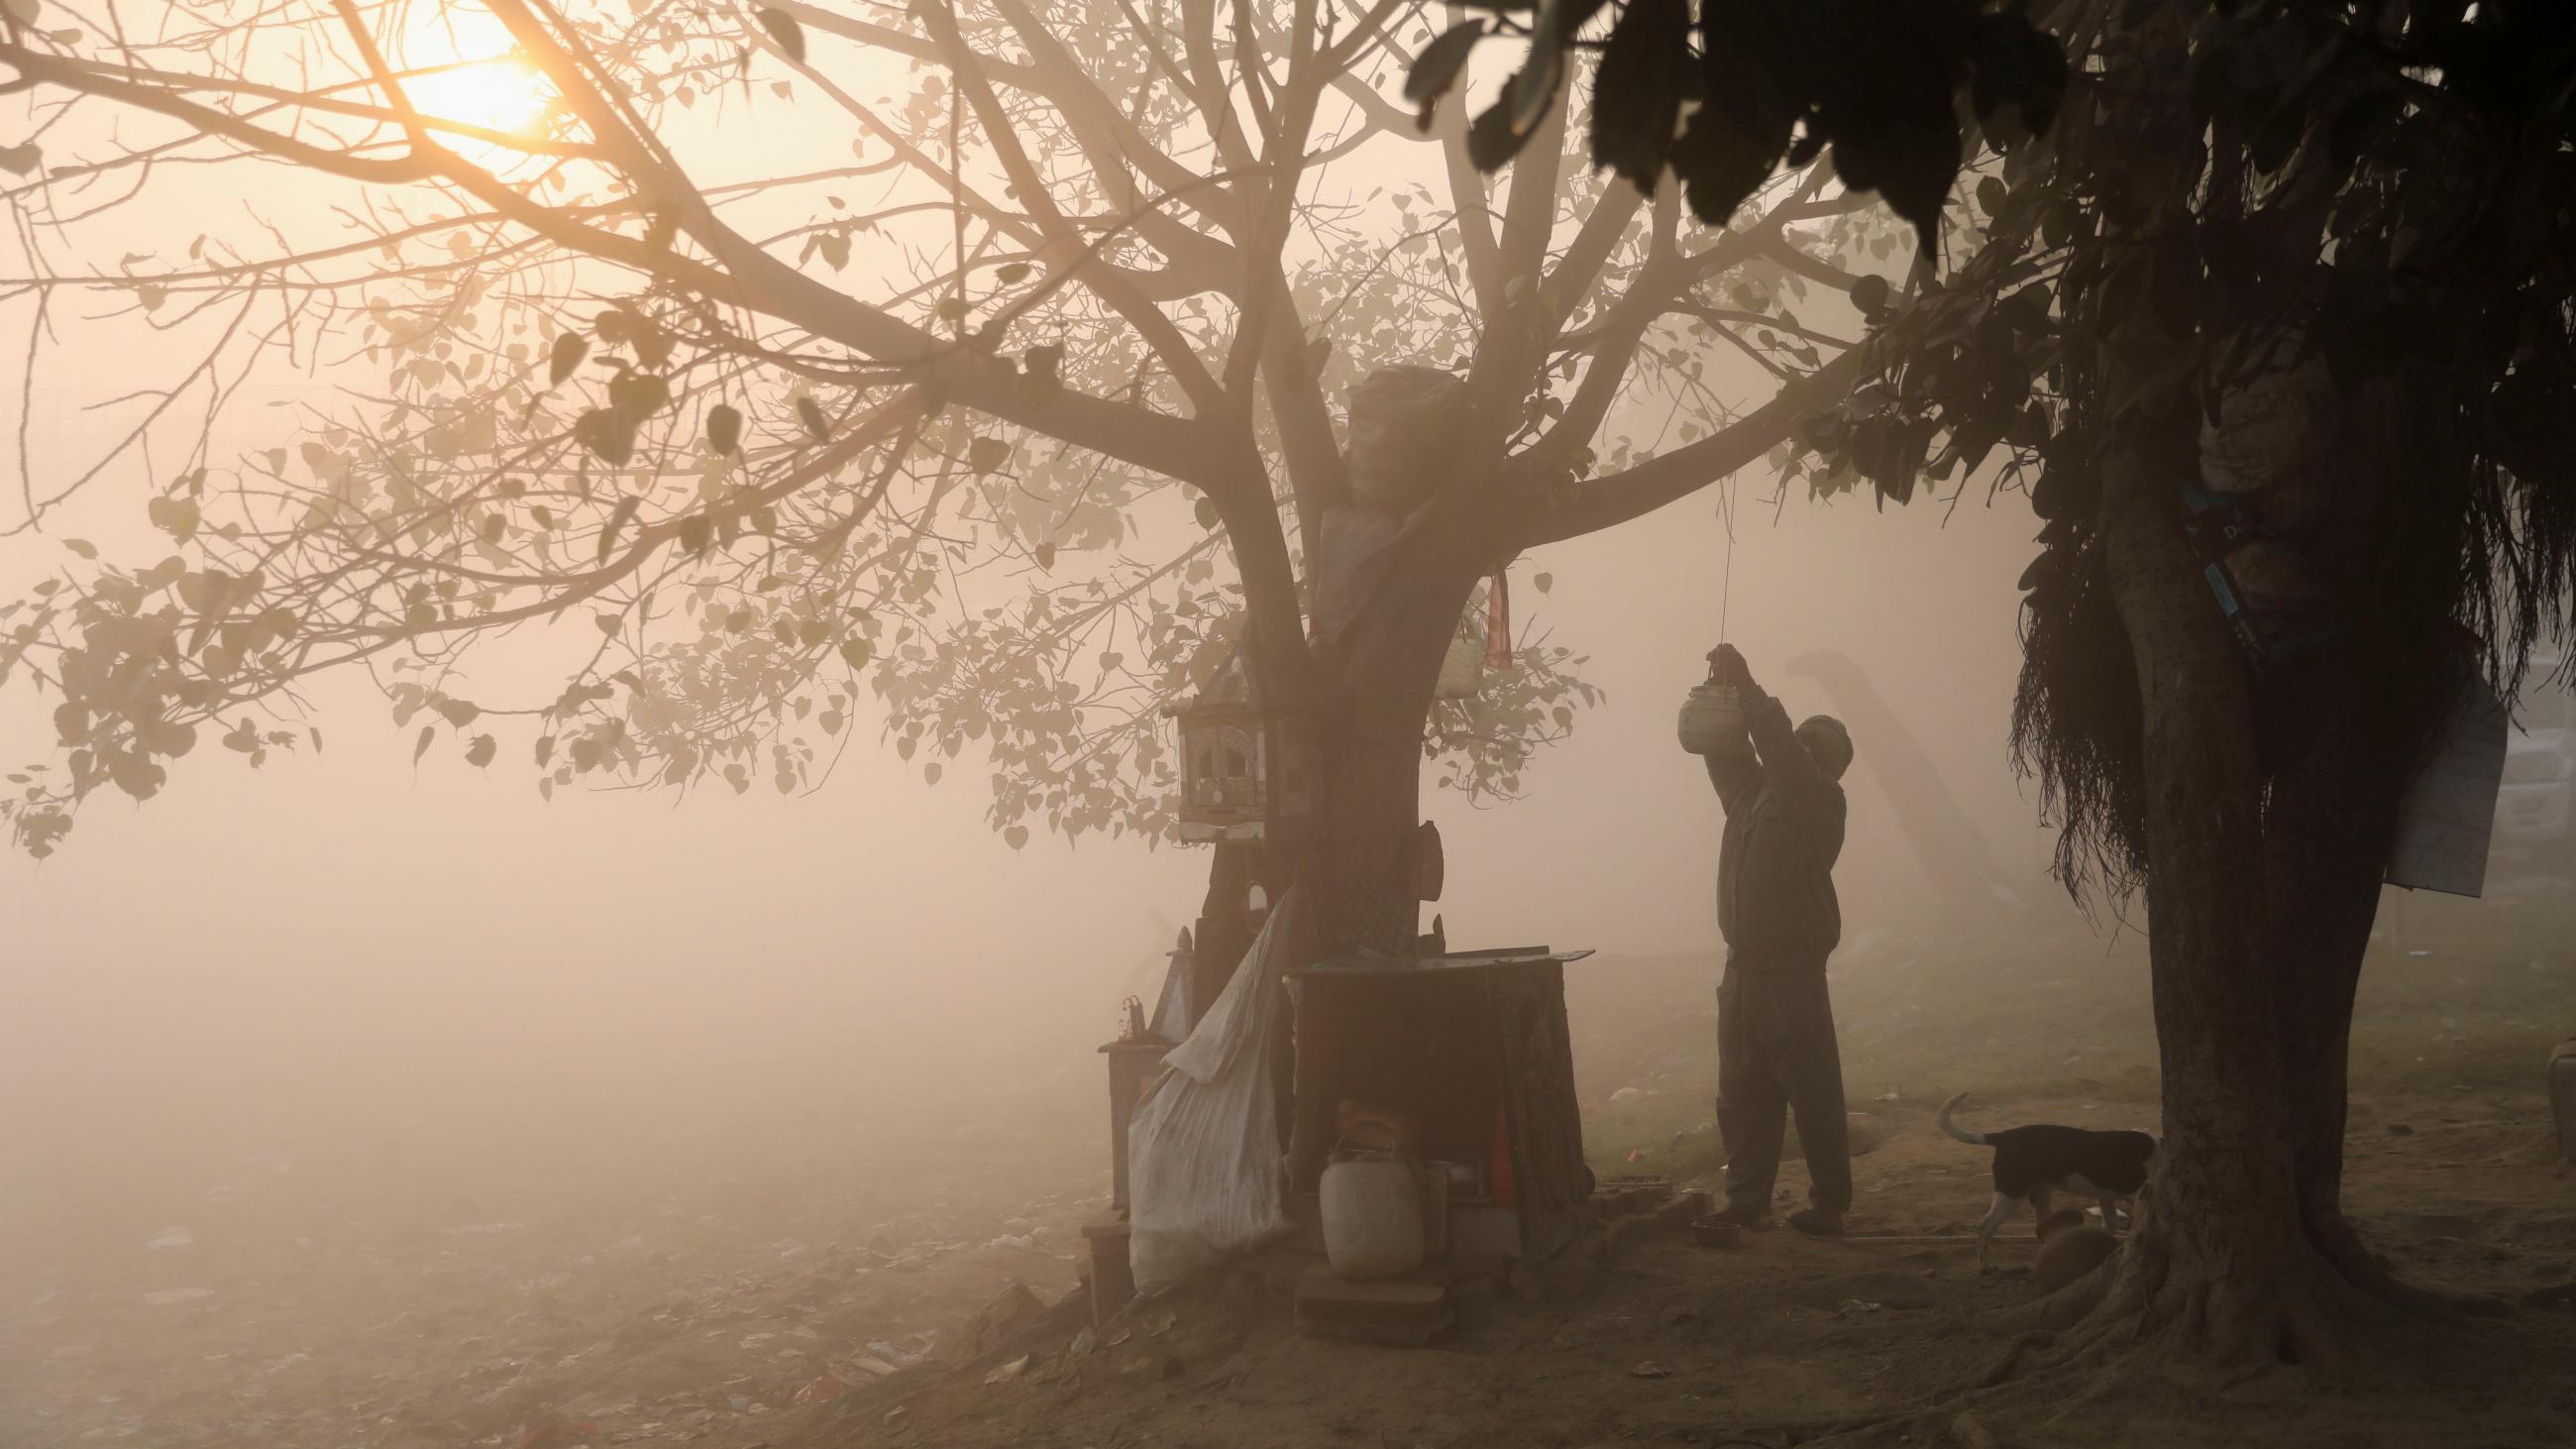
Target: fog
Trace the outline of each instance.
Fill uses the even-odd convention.
[[[926,787],[882,749],[856,749],[815,796],[570,792],[541,803],[524,777],[429,760],[419,772],[372,692],[348,690],[310,702],[328,747],[250,769],[236,757],[194,760],[148,805],[99,800],[55,859],[0,863],[0,1130],[12,1169],[0,1179],[0,1293],[133,1294],[222,1282],[175,1260],[268,1253],[253,1223],[300,1241],[330,1228],[351,1252],[494,1220],[556,1229],[568,1255],[627,1238],[637,1205],[698,1189],[707,1263],[761,1262],[818,1218],[854,1240],[907,1213],[981,1213],[1001,1230],[1051,1193],[1092,1208],[1105,1199],[1108,1114],[1097,1045],[1115,1035],[1120,998],[1155,991],[1173,933],[1198,910],[1206,852],[1118,843],[1002,845],[966,787]],[[1747,475],[1733,560],[1712,498],[1545,555],[1553,592],[1515,602],[1558,639],[1588,651],[1609,698],[1529,772],[1527,799],[1485,808],[1430,794],[1450,861],[1440,912],[1453,947],[1538,941],[1602,950],[1598,971],[1639,956],[1682,952],[1714,983],[1716,807],[1698,763],[1675,747],[1672,718],[1726,612],[1728,636],[1799,713],[1829,704],[1784,661],[1809,649],[1836,648],[1860,663],[1977,814],[2002,860],[2035,873],[2041,838],[2004,758],[2018,564],[2030,529],[2018,498],[1876,512],[1865,505],[1754,507],[1768,480]],[[1841,884],[1852,931],[1927,903],[1925,876],[1872,781],[1862,737]],[[398,1312],[422,1290],[342,1269],[296,1289],[279,1355],[345,1315]],[[958,1268],[951,1319],[1006,1273],[1061,1289],[1072,1273],[1064,1241],[1045,1264]],[[27,759],[45,716],[13,693],[0,744]],[[174,1226],[197,1237],[189,1249],[145,1250]],[[916,1302],[885,1333],[939,1318]],[[31,568],[24,545],[9,555],[12,585]]]
[[[1088,1078],[1123,996],[1158,986],[1164,951],[1204,892],[1205,851],[1107,842],[1008,849],[983,823],[970,786],[926,787],[882,750],[857,750],[815,796],[575,792],[544,804],[520,776],[409,762],[406,735],[356,692],[313,704],[327,748],[251,769],[233,757],[197,761],[147,806],[102,798],[54,860],[0,865],[9,1132],[37,1170],[11,1175],[16,1194],[75,1200],[166,1153],[256,1150],[267,1137],[517,1141],[538,1154],[604,1135],[642,1141],[681,1123],[753,1122],[785,1105],[917,1111],[925,1094],[999,1073]],[[1818,508],[1798,497],[1778,514],[1745,506],[1728,587],[1723,523],[1698,499],[1638,526],[1548,551],[1552,594],[1521,604],[1560,640],[1589,651],[1609,699],[1530,772],[1527,799],[1489,807],[1427,794],[1451,861],[1441,913],[1454,946],[1540,941],[1624,954],[1713,951],[1717,811],[1696,762],[1673,745],[1672,716],[1716,637],[1722,592],[1732,638],[1798,713],[1830,705],[1784,661],[1813,648],[1854,658],[1913,727],[2010,862],[2034,868],[2041,843],[2005,760],[2017,562],[2028,528],[2018,498],[1877,512],[1860,503]],[[1921,868],[1876,795],[1862,738],[1841,888],[1856,925],[1927,899]],[[30,758],[44,717],[17,695],[0,742]]]
[[[278,723],[319,735],[259,767],[206,741],[145,804],[99,789],[51,859],[0,858],[0,1449],[92,1443],[567,1447],[594,1437],[781,1447],[907,1435],[900,1407],[767,1429],[813,1385],[973,1361],[957,1390],[1006,1392],[970,1322],[1016,1283],[1061,1310],[1111,1198],[1106,1059],[1131,995],[1152,1007],[1175,935],[1200,913],[1208,849],[1039,831],[1016,849],[988,821],[979,744],[938,784],[880,740],[885,711],[855,685],[847,752],[815,791],[568,787],[541,799],[518,732],[487,770],[392,723],[378,682],[343,668],[278,701]],[[1903,731],[1857,725],[1832,987],[1862,1165],[1857,1221],[1900,1245],[1962,1241],[1984,1202],[1984,1165],[1933,1128],[1932,1103],[1966,1089],[2092,1127],[2155,1127],[2158,1069],[2143,943],[2112,901],[2086,915],[2046,875],[2054,840],[2007,750],[2034,516],[1992,468],[1882,506],[1865,484],[1829,503],[1760,462],[1641,519],[1512,560],[1512,615],[1524,642],[1569,646],[1605,694],[1501,801],[1425,790],[1446,854],[1437,914],[1451,950],[1535,943],[1596,953],[1566,968],[1574,1085],[1594,1176],[1713,1184],[1719,805],[1675,718],[1712,645],[1732,642],[1795,718],[1839,706],[1794,660],[1823,651],[1851,660]],[[2497,902],[2415,902],[2382,921],[2353,1038],[2355,1171],[2392,1215],[2387,1241],[2456,1279],[2501,1292],[2576,1250],[2576,1228],[2539,1179],[2532,1072],[2576,1005],[2567,896],[2548,882]],[[1929,1309],[1930,1253],[1875,1273],[1764,1270],[1742,1315],[1692,1317],[1746,1285],[1672,1238],[1645,1300],[1543,1310],[1443,1363],[1481,1376],[1460,1398],[1504,1399],[1484,1352],[1594,1354],[1529,1380],[1598,1396],[1598,1423],[1658,1436],[1705,1423],[1722,1374],[1627,1333],[1743,1334],[1747,1353],[1851,1316]],[[139,358],[193,341],[188,325],[34,311],[29,292],[0,296],[0,320],[60,338],[37,367],[0,359],[0,417],[27,432],[27,500],[87,465]],[[830,168],[880,156],[828,126],[716,130],[713,101],[666,129],[707,183],[775,183],[726,215],[793,240]],[[0,604],[65,568],[67,539],[129,563],[170,551],[142,504],[171,466],[165,442],[0,542]],[[213,459],[292,440],[299,408],[345,407],[381,374],[298,351],[252,370],[205,441]],[[1098,1336],[1057,1321],[1063,1360],[1128,1346],[1121,1368],[1068,1369],[1046,1392],[1162,1394],[1248,1334],[1237,1317],[1149,1348],[1173,1320],[1134,1315]],[[1599,438],[1657,439],[1694,389],[1715,420],[1788,378],[1705,341],[1706,375],[1623,390]],[[470,688],[542,706],[599,636],[577,608],[475,657]],[[237,183],[182,172],[90,234],[99,255],[174,256]],[[1304,246],[1320,257],[1432,151],[1375,144],[1320,164]],[[1912,837],[1878,761],[1926,760],[1978,839]],[[60,755],[51,695],[21,676],[0,692],[6,767]],[[1413,1388],[1404,1371],[1344,1358],[1257,1389],[1284,1404],[1351,1378],[1394,1421]],[[861,294],[920,237],[851,237],[839,196],[837,285]],[[2007,909],[1962,909],[1932,868],[1971,843],[1998,866]],[[939,108],[894,55],[848,42],[847,85]],[[319,182],[256,198],[284,232],[337,227]],[[1120,546],[1204,535],[1175,485]],[[479,93],[467,64],[462,97],[507,131],[544,112],[537,92]],[[1815,1400],[1887,1367],[1882,1343],[1847,1343]],[[2005,1291],[1956,1254],[1942,1311]],[[1410,1422],[1369,1442],[1459,1445],[1506,1439]],[[2474,1225],[2445,1195],[2470,1160],[2494,1177]],[[1665,1423],[1632,1406],[1633,1377],[1693,1394]],[[1865,324],[1824,285],[1804,323],[1861,336]],[[1043,1406],[973,1442],[1058,1442]],[[46,154],[106,143],[81,113]],[[922,213],[948,214],[890,186],[861,204]],[[1284,1283],[1266,1282],[1271,1327],[1286,1339]],[[707,481],[732,449],[692,436]]]

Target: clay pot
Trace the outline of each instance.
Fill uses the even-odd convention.
[[[1739,752],[1750,748],[1742,690],[1732,685],[1704,684],[1693,689],[1680,710],[1677,731],[1680,744],[1689,754],[1704,755]]]

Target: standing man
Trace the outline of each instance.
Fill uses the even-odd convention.
[[[1750,750],[1741,742],[1704,757],[1725,814],[1718,880],[1718,918],[1728,953],[1719,992],[1719,1122],[1727,1155],[1725,1217],[1749,1227],[1766,1225],[1789,1111],[1794,1111],[1810,1180],[1810,1206],[1790,1215],[1790,1225],[1813,1236],[1839,1236],[1853,1194],[1844,1095],[1825,972],[1842,924],[1831,874],[1845,836],[1846,803],[1839,781],[1854,753],[1847,730],[1831,716],[1812,716],[1792,730],[1781,703],[1758,689],[1739,650],[1722,644],[1708,654],[1710,683],[1737,687],[1743,698]]]

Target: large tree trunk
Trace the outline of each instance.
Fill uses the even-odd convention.
[[[2286,1276],[2304,1259],[2290,1117],[2282,1104],[2314,1084],[2297,1081],[2280,1048],[2281,997],[2267,940],[2263,837],[2251,697],[2240,660],[2197,576],[2162,469],[2147,457],[2118,453],[2103,465],[2102,535],[2115,598],[2134,650],[2144,724],[2149,871],[2146,895],[2164,1104],[2164,1149],[2110,1305],[2117,1312],[2148,1312],[2206,1340],[2225,1358],[2277,1347]]]
[[[2098,524],[2113,595],[2134,655],[2143,725],[2148,870],[2146,896],[2164,1110],[2164,1145],[2133,1235],[2073,1351],[2133,1340],[2149,1327],[2176,1367],[2221,1386],[2287,1366],[2337,1367],[2347,1359],[2354,1327],[2423,1301],[2397,1288],[2361,1245],[2340,1208],[2349,1021],[2411,755],[2411,733],[2388,727],[2387,671],[2347,643],[2259,684],[2220,615],[2183,526],[2174,480],[2192,465],[2167,440],[2191,436],[2188,406],[2164,416],[2145,398],[2144,416],[2104,454]],[[2111,393],[2152,372],[2153,343],[2109,360]]]
[[[1307,872],[1313,884],[1320,947],[1331,954],[1363,949],[1400,953],[1411,950],[1419,930],[1418,908],[1411,889],[1409,851],[1419,820],[1423,744],[1442,662],[1478,575],[1471,566],[1443,567],[1428,563],[1389,578],[1339,641],[1322,727],[1321,778]]]
[[[2066,1357],[2144,1342],[2163,1352],[2168,1371],[2218,1389],[2285,1368],[2331,1372],[2351,1366],[2360,1331],[2401,1324],[2435,1300],[2394,1283],[2343,1217],[2341,1193],[2350,1015],[2407,772],[2406,732],[2382,726],[2370,663],[2353,647],[2326,653],[2257,696],[2254,681],[2212,603],[2179,523],[2168,468],[2130,454],[2105,463],[2100,529],[2113,588],[2135,656],[2143,712],[2149,865],[2146,894],[2164,1114],[2163,1147],[2125,1251],[2101,1277],[2046,1306],[2060,1316],[2087,1309]]]
[[[1419,824],[1423,745],[1442,661],[1476,581],[1490,563],[1465,537],[1417,546],[1386,572],[1337,638],[1323,642],[1325,691],[1306,721],[1316,732],[1319,771],[1315,815],[1296,851],[1294,877],[1305,885],[1318,951],[1328,957],[1370,951],[1404,955],[1414,949],[1420,929],[1411,855]],[[1401,1055],[1418,1027],[1398,1014],[1326,1019],[1308,1012],[1298,1021],[1293,1116],[1288,1150],[1291,1182],[1309,1181],[1331,1148],[1345,1062]]]
[[[2266,832],[2266,951],[2280,977],[2279,1036],[2289,1094],[2284,1100],[2302,1231],[2342,1276],[2386,1299],[2408,1301],[2356,1236],[2342,1212],[2341,1186],[2346,1128],[2350,1021],[2394,832],[2404,761],[2389,758],[2387,731],[2376,729],[2359,659],[2341,648],[2315,661],[2272,706],[2298,742],[2272,777]]]

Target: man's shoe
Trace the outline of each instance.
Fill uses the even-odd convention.
[[[1806,1208],[1792,1213],[1788,1219],[1789,1225],[1808,1237],[1825,1238],[1841,1237],[1844,1230],[1841,1215],[1814,1208]]]

